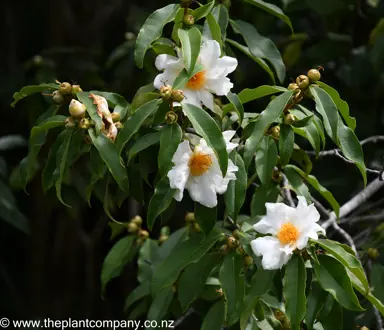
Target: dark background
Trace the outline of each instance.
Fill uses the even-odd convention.
[[[36,118],[44,110],[41,96],[37,95],[19,103],[16,108],[11,108],[12,94],[25,85],[57,80],[80,84],[84,90],[97,89],[120,93],[130,101],[138,88],[152,81],[156,72],[154,65],[154,54],[148,54],[143,71],[136,68],[133,59],[134,38],[145,19],[153,11],[171,2],[168,1],[140,0],[20,1],[5,1],[0,12],[0,135],[19,135],[27,139]],[[129,265],[123,275],[109,284],[105,297],[101,298],[99,288],[99,274],[102,261],[111,245],[107,218],[103,213],[102,206],[95,200],[91,209],[82,200],[69,209],[58,203],[54,190],[44,194],[40,187],[40,171],[27,187],[28,195],[15,183],[14,170],[29,149],[25,146],[0,151],[2,182],[11,186],[20,212],[29,220],[28,233],[19,230],[7,222],[0,221],[0,316],[18,319],[44,318],[108,318],[123,319],[123,300],[135,284],[135,264]],[[348,0],[284,0],[285,11],[293,23],[295,35],[291,35],[286,25],[277,19],[239,0],[232,0],[230,16],[253,23],[260,33],[271,38],[279,47],[287,67],[286,85],[298,75],[313,67],[324,66],[323,81],[337,89],[342,97],[349,103],[352,115],[357,119],[357,134],[359,139],[384,133],[383,93],[384,89],[384,27],[373,32],[384,12],[384,1]],[[355,167],[337,158],[328,157],[314,162],[314,172],[322,184],[332,191],[341,204],[362,188],[362,181]],[[272,84],[268,76],[251,60],[236,52],[241,65],[232,77],[235,83],[235,92],[265,84]],[[364,146],[367,166],[374,169],[381,169],[383,165],[383,142]],[[381,249],[381,236],[375,232],[359,243],[359,248],[364,250],[374,243]],[[128,204],[114,214],[122,221],[126,221],[138,211]],[[264,103],[247,104],[246,111],[258,112],[263,111]],[[354,234],[362,228],[347,228]],[[77,200],[76,191],[67,193]],[[0,212],[8,215],[3,203]],[[270,1],[282,7],[281,1]],[[238,39],[230,30],[228,36]],[[48,151],[43,148],[41,158]],[[191,323],[187,328],[197,328]],[[381,202],[375,207],[383,208]],[[333,148],[330,142],[326,148]]]

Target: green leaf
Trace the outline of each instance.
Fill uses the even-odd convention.
[[[124,267],[134,256],[136,251],[133,247],[133,244],[136,238],[134,235],[133,235],[122,238],[111,248],[104,260],[101,271],[101,283],[102,291],[105,291],[106,286],[109,281],[114,278],[120,275]]]
[[[275,203],[277,200],[280,191],[280,187],[277,185],[272,186],[268,187],[262,185],[256,188],[252,198],[251,205],[251,216],[252,218],[259,215],[265,215],[266,211],[265,204],[266,202],[270,202]]]
[[[148,311],[147,318],[149,320],[161,321],[167,313],[173,298],[174,293],[172,287],[169,287],[165,288],[157,294],[156,295]]]
[[[384,301],[384,266],[380,264],[374,263],[372,266],[371,277],[372,291],[378,299],[380,299],[383,303]]]
[[[183,59],[185,67],[190,77],[194,70],[196,62],[200,52],[201,44],[201,33],[195,26],[187,30],[179,29],[178,34],[179,38],[181,42],[182,48]]]
[[[98,112],[97,105],[93,103],[93,99],[89,97],[91,96],[89,92],[79,92],[78,91],[77,96],[80,102],[81,102],[86,106],[86,110],[89,115],[94,122],[97,129],[96,131],[96,135],[102,129],[104,125],[101,118],[98,114]]]
[[[219,43],[220,47],[221,50],[222,48],[223,43],[222,39],[222,35],[220,27],[217,21],[211,12],[206,17],[206,22],[209,29],[210,36],[204,36],[210,39],[215,40]],[[207,29],[204,30],[207,31]]]
[[[244,162],[247,169],[266,131],[269,127],[269,125],[278,119],[291,98],[293,91],[287,91],[282,94],[278,96],[269,103],[267,107],[256,119],[253,131],[251,135],[246,141],[245,145],[244,158]]]
[[[206,4],[196,9],[192,12],[193,17],[194,15],[195,23],[202,18],[206,17],[211,11],[215,4],[215,1],[211,1]]]
[[[135,112],[124,124],[124,126],[121,130],[117,136],[116,143],[116,148],[119,156],[124,147],[129,141],[132,137],[140,128],[145,119],[155,112],[159,107],[161,100],[156,99],[146,103],[138,109]]]
[[[182,131],[180,127],[177,123],[169,124],[162,128],[161,132],[160,147],[158,157],[158,163],[159,171],[162,176],[167,174],[172,166],[172,159],[181,141],[182,137]]]
[[[198,262],[188,265],[185,270],[180,277],[178,284],[178,297],[183,311],[186,311],[189,306],[195,299],[201,295],[204,289],[206,281],[208,277],[211,273],[214,267],[216,267],[222,257],[219,253],[211,253],[202,257]]]
[[[127,311],[129,308],[131,306],[136,302],[140,300],[149,295],[150,295],[150,283],[148,282],[144,282],[135,288],[127,297],[125,301],[124,307],[124,311]]]
[[[349,253],[341,246],[336,242],[331,240],[325,239],[320,239],[314,242],[318,244],[323,248],[330,254],[332,255],[355,275],[365,287],[367,294],[369,291],[369,286],[368,281],[366,277],[365,272],[359,260],[353,255]]]
[[[298,195],[304,196],[306,198],[307,202],[311,202],[311,197],[307,186],[304,182],[304,180],[301,176],[301,175],[296,172],[293,168],[285,167],[284,172],[287,178],[289,183],[294,191]]]
[[[297,167],[293,165],[289,165],[285,168],[289,167],[293,169],[299,174],[315,189],[329,202],[336,214],[338,218],[339,216],[339,211],[340,207],[338,203],[332,194],[332,193],[322,186],[320,184],[316,178],[314,176],[310,175],[306,175],[302,170]]]
[[[339,116],[338,111],[335,104],[330,96],[322,89],[318,87],[310,86],[310,91],[315,99],[316,105],[316,110],[319,112],[323,119],[324,126],[327,133],[337,145],[338,143],[338,126]]]
[[[367,178],[366,169],[364,161],[364,157],[362,147],[358,139],[353,131],[348,127],[343,124],[341,118],[340,118],[338,126],[338,136],[340,145],[342,152],[346,158],[354,162],[360,171],[363,177],[364,185],[368,184],[367,183]]]
[[[219,4],[213,8],[212,13],[213,16],[218,24],[219,28],[220,28],[221,40],[225,41],[226,37],[227,29],[229,21],[229,14],[227,9],[225,5],[221,4]]]
[[[154,88],[153,84],[149,84],[151,85],[145,85],[138,89],[132,101],[131,106],[131,110],[132,114],[139,108],[145,104],[151,101],[160,97],[160,93],[154,92]]]
[[[222,325],[224,324],[225,310],[224,300],[220,300],[213,304],[212,306],[209,310],[203,321],[203,323],[201,327],[201,330],[218,330],[222,329]]]
[[[283,281],[283,294],[285,298],[286,314],[290,322],[292,330],[300,330],[300,325],[305,315],[306,311],[306,294],[305,296],[306,280],[307,274],[303,258],[297,255],[293,255],[291,259],[287,264]]]
[[[175,192],[175,189],[170,188],[169,181],[168,177],[165,175],[157,184],[153,195],[149,203],[148,209],[147,220],[147,225],[150,230],[152,230],[155,221],[157,217],[167,209],[171,203]]]
[[[241,34],[243,36],[246,43],[249,49],[253,56],[265,59],[270,62],[273,66],[276,72],[278,78],[280,82],[283,82],[285,78],[285,66],[281,57],[281,55],[276,46],[271,40],[267,38],[260,35],[254,26],[248,23],[238,20],[234,21],[230,20],[231,25],[235,33]]]
[[[219,272],[219,280],[221,284],[223,291],[226,303],[226,320],[229,325],[234,323],[239,318],[241,311],[242,304],[244,296],[244,275],[240,275],[241,271],[243,267],[243,262],[242,258],[239,254],[235,253],[231,253],[226,256],[222,265]]]
[[[238,95],[234,93],[230,92],[226,95],[226,96],[231,103],[239,118],[239,124],[241,125],[242,122],[244,117],[244,109],[240,99]]]
[[[295,145],[291,156],[291,160],[299,165],[304,171],[307,175],[312,171],[312,167],[313,167],[312,163],[307,153],[306,152]]]
[[[280,8],[273,4],[260,0],[243,0],[267,12],[268,13],[277,17],[287,24],[291,30],[292,33],[294,33],[292,25],[290,20],[288,16],[286,16],[282,10]]]
[[[94,145],[99,152],[101,157],[107,165],[108,169],[112,175],[119,186],[121,190],[128,193],[129,189],[129,184],[126,170],[120,157],[117,149],[114,143],[108,138],[103,134],[96,136],[93,129],[89,129],[88,132]]]
[[[152,49],[154,50],[157,55],[163,54],[167,54],[172,56],[176,56],[174,48],[175,45],[173,41],[169,39],[165,38],[161,38],[157,40],[152,44]]]
[[[294,147],[294,132],[291,126],[282,124],[280,127],[279,149],[280,161],[281,165],[283,168],[288,164],[289,164]]]
[[[337,107],[343,118],[351,130],[354,131],[356,127],[356,120],[355,118],[350,116],[349,113],[349,107],[347,102],[341,99],[341,98],[338,92],[334,89],[323,82],[319,81],[318,80],[317,84],[328,93]]]
[[[306,116],[301,119],[297,120],[295,120],[292,124],[292,126],[300,128],[301,127],[305,127],[311,124],[313,120],[314,117],[313,114],[312,115]]]
[[[319,255],[318,259],[320,263],[312,262],[316,277],[323,289],[328,292],[337,300],[340,305],[349,310],[361,311],[365,310],[361,306],[352,288],[351,282],[344,266],[337,260],[331,257],[324,255]]]
[[[89,160],[91,172],[91,178],[90,182],[86,188],[85,193],[88,204],[91,208],[91,202],[90,202],[92,191],[95,185],[99,180],[103,178],[106,172],[107,168],[97,149],[95,148],[91,148],[90,153],[90,160]],[[121,224],[120,227],[122,227]]]
[[[128,152],[128,164],[132,159],[132,158],[140,152],[151,146],[160,142],[161,134],[161,132],[153,132],[155,133],[150,133],[143,136],[139,137],[129,149]]]
[[[233,152],[230,156],[230,158],[234,164],[234,165],[238,167],[238,171],[236,173],[236,180],[229,181],[227,190],[224,195],[224,198],[228,213],[235,222],[241,209],[241,208],[245,201],[247,185],[247,174],[243,160],[241,156],[237,153]]]
[[[180,6],[175,4],[170,4],[157,10],[150,15],[146,20],[139,33],[136,42],[135,53],[134,53],[136,65],[140,68],[143,68],[143,64],[145,55],[147,50],[151,47],[152,42],[161,37],[164,26],[168,23],[174,20],[177,12]]]
[[[194,211],[195,215],[195,219],[198,224],[204,233],[209,233],[215,225],[215,224],[217,220],[217,208],[215,207],[212,208],[206,207],[201,204],[196,202],[195,205]]]
[[[334,330],[336,325],[342,329],[343,329],[343,313],[342,308],[339,304],[335,303],[334,303],[332,308],[325,318],[321,319],[321,323],[323,327],[324,330]]]
[[[212,247],[222,235],[218,230],[212,230],[209,235],[198,234],[194,235],[189,239],[178,244],[177,247],[172,249],[169,254],[163,262],[159,264],[155,271],[152,282],[152,292],[157,293],[167,286],[171,286],[177,279],[181,271],[187,266],[200,260]]]
[[[197,133],[203,137],[207,143],[215,152],[218,158],[218,161],[224,178],[227,172],[228,160],[228,154],[226,150],[226,144],[220,129],[212,117],[204,110],[191,104],[186,103],[182,104],[183,109],[188,117]]]
[[[47,90],[58,90],[59,88],[59,84],[53,83],[42,83],[44,84],[36,85],[32,85],[23,87],[19,92],[15,92],[13,95],[14,100],[12,104],[10,105],[13,107],[22,99],[26,97],[35,93],[39,93],[43,92]]]
[[[277,271],[273,270],[265,270],[261,267],[260,266],[254,274],[250,282],[250,289],[244,301],[244,306],[255,298],[260,297],[266,293],[271,289],[273,283],[273,279]]]
[[[318,315],[322,308],[323,308],[325,300],[327,293],[321,289],[321,288],[317,282],[312,282],[311,290],[307,298],[306,305],[306,309],[305,322],[307,326],[308,330],[313,330],[313,326]]]
[[[147,283],[149,287],[153,276],[154,271],[156,267],[160,260],[159,255],[159,246],[157,241],[150,239],[146,239],[144,243],[140,249],[139,254],[137,261],[138,267],[137,279],[141,284]]]
[[[276,144],[273,138],[269,137],[270,136],[265,136],[262,140],[256,153],[256,171],[263,185],[269,185],[270,181],[271,181],[272,177],[273,170],[276,164],[278,154]]]

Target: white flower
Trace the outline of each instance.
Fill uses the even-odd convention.
[[[221,52],[219,43],[214,40],[203,41],[197,62],[203,66],[203,70],[195,74],[187,83],[183,90],[185,98],[181,103],[189,103],[199,107],[203,104],[212,111],[214,107],[214,99],[212,93],[220,96],[229,94],[228,93],[233,86],[227,75],[235,70],[238,64],[236,59],[228,56],[220,57]],[[184,68],[181,51],[178,51],[178,57],[165,54],[159,55],[156,59],[155,65],[158,70],[164,70],[164,72],[156,76],[154,83],[155,88],[160,89],[164,84],[173,85],[176,78]]]
[[[296,208],[290,207],[282,203],[266,203],[267,214],[257,223],[253,226],[256,231],[263,234],[271,234],[272,236],[261,237],[251,241],[251,247],[256,256],[263,256],[262,265],[264,269],[279,269],[291,258],[292,254],[295,249],[304,249],[307,245],[309,238],[317,240],[319,232],[325,235],[325,230],[316,222],[320,219],[320,215],[313,204],[308,206],[304,196],[298,196],[298,204]]]
[[[192,152],[188,141],[184,141],[180,143],[172,159],[174,166],[168,173],[171,188],[177,189],[174,198],[178,201],[182,201],[184,189],[188,190],[190,195],[193,200],[207,207],[211,208],[217,206],[217,194],[222,194],[226,191],[230,180],[236,180],[235,172],[239,169],[229,159],[227,172],[224,179],[217,158],[212,148],[209,147],[204,139],[200,139],[199,143]],[[227,152],[231,152],[238,144],[229,142],[234,135],[236,131],[225,131],[223,135],[227,148]]]

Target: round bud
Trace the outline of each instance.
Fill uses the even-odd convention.
[[[227,244],[230,249],[234,249],[238,247],[238,241],[233,237],[231,236],[227,238]]]
[[[134,33],[132,32],[126,32],[125,35],[125,39],[129,41],[132,40],[134,40],[136,37]]]
[[[116,122],[115,124],[114,122],[116,129],[118,129],[119,130],[123,128],[124,125],[120,122]]]
[[[74,99],[72,99],[69,105],[69,112],[72,116],[76,118],[80,118],[84,117],[86,110],[86,106],[80,102]]]
[[[54,103],[58,104],[62,104],[64,101],[64,97],[62,93],[59,91],[57,90],[52,93],[52,99]]]
[[[278,169],[274,169],[273,172],[272,177],[273,181],[276,181],[274,182],[280,183],[282,180],[282,174]]]
[[[244,263],[246,267],[248,267],[252,265],[253,263],[253,259],[252,257],[248,255],[249,256],[245,256],[244,259]]]
[[[295,119],[294,115],[293,115],[289,113],[284,117],[284,124],[288,125],[292,125],[294,123]]]
[[[188,26],[190,26],[194,24],[195,23],[195,19],[193,15],[188,14],[184,16],[183,19],[183,23]]]
[[[315,82],[319,81],[321,77],[321,74],[319,70],[315,69],[312,69],[308,71],[307,75],[310,80],[310,81]]]
[[[82,92],[82,90],[80,86],[81,85],[72,85],[72,89],[71,91],[73,95],[74,95],[79,92]]]
[[[300,89],[302,89],[302,90],[307,88],[308,87],[310,83],[309,78],[305,75],[301,75],[296,78],[296,82]]]
[[[34,65],[39,66],[43,64],[44,60],[42,56],[40,55],[35,55],[32,60]]]
[[[71,84],[67,82],[64,82],[60,84],[59,90],[63,95],[67,95],[71,94],[72,86]]]
[[[367,253],[369,257],[369,258],[373,259],[377,259],[379,256],[380,255],[378,249],[376,248],[368,248]]]
[[[113,122],[119,122],[121,118],[120,113],[116,112],[113,112],[111,115]]]
[[[296,104],[300,103],[303,99],[304,95],[302,91],[300,91],[294,95],[293,98],[293,102]]]
[[[184,99],[184,94],[182,90],[173,90],[172,93],[172,100],[176,102],[180,102],[179,103],[183,101]]]
[[[161,228],[160,235],[167,236],[171,235],[170,234],[170,228],[167,226],[165,226]]]
[[[138,215],[135,216],[135,217],[131,219],[131,223],[135,223],[137,226],[141,226],[143,222],[142,218]]]
[[[240,231],[237,229],[232,232],[232,236],[236,238],[237,239],[241,238],[240,237]]]
[[[171,111],[170,111],[166,113],[165,120],[167,124],[172,124],[177,122],[178,118],[177,114],[175,112]]]
[[[149,237],[149,232],[145,230],[140,230],[139,234],[141,238],[145,240],[146,239]]]
[[[73,117],[68,117],[67,119],[66,117],[65,123],[65,127],[68,128],[73,128],[77,125],[76,124]]]
[[[364,326],[359,329],[361,330],[369,330],[369,328],[365,326]]]
[[[298,91],[299,87],[298,84],[294,83],[290,83],[288,86],[288,90],[293,90],[297,91],[296,90]]]
[[[127,229],[129,233],[135,233],[137,232],[139,228],[137,224],[130,222],[129,224],[128,222]]]
[[[90,122],[88,118],[82,118],[79,123],[79,128],[84,129],[88,129],[90,126]]]
[[[164,243],[167,239],[168,241],[169,236],[165,235],[161,235],[159,238],[159,243]]]
[[[195,221],[195,217],[193,212],[188,212],[185,217],[185,221],[188,223],[194,222]]]
[[[171,99],[172,95],[172,87],[168,85],[164,85],[166,86],[161,86],[160,89],[160,94],[163,99],[167,100]]]
[[[272,137],[276,139],[279,139],[280,135],[280,126],[276,125],[278,126],[274,126],[269,130]]]

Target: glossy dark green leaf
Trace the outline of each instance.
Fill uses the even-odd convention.
[[[195,26],[187,30],[179,29],[178,34],[181,44],[184,64],[187,71],[190,77],[194,70],[196,62],[200,52],[201,42],[201,33]]]
[[[308,116],[306,116],[301,119],[297,120],[295,120],[292,124],[292,126],[300,128],[301,127],[305,127],[312,123],[314,116],[312,115]]]
[[[269,39],[260,35],[254,26],[248,23],[238,20],[234,21],[230,20],[231,25],[234,31],[242,35],[251,53],[256,57],[265,59],[270,62],[273,66],[276,72],[278,78],[280,82],[283,82],[285,78],[285,66],[281,57],[280,53],[277,48],[275,44]]]
[[[277,271],[273,270],[265,270],[261,267],[260,266],[254,274],[250,282],[250,288],[245,299],[244,304],[252,300],[256,297],[260,297],[266,293],[271,289],[273,283],[273,279]]]
[[[162,128],[161,132],[160,147],[158,158],[158,165],[161,176],[166,175],[172,166],[172,159],[181,141],[182,137],[182,131],[180,127],[177,123],[169,124]]]
[[[151,47],[152,42],[161,37],[164,26],[168,23],[174,20],[177,12],[180,6],[176,4],[170,4],[157,10],[150,15],[146,20],[144,24],[141,28],[136,41],[135,54],[135,60],[136,64],[139,68],[143,68],[143,64],[145,55],[147,50]]]
[[[172,287],[167,287],[158,293],[157,293],[148,311],[147,318],[148,320],[161,321],[167,313],[173,298],[174,294]]]
[[[267,185],[271,182],[273,170],[276,164],[278,154],[276,144],[273,138],[269,137],[270,136],[265,136],[261,142],[257,150],[256,155],[256,171],[263,185]]]
[[[302,170],[297,167],[293,165],[288,165],[289,167],[293,169],[299,174],[315,189],[329,202],[335,212],[338,218],[339,214],[340,206],[332,194],[332,193],[322,186],[314,176],[310,175],[306,175]]]
[[[247,329],[247,327],[251,321],[252,324],[254,321],[253,317],[254,309],[257,308],[262,309],[260,302],[260,297],[256,297],[251,300],[252,301],[245,303],[240,316],[240,329],[243,330]],[[255,315],[256,318],[259,319],[259,317]]]
[[[152,279],[154,271],[158,263],[160,262],[159,253],[160,248],[157,241],[150,239],[146,239],[143,245],[141,246],[137,260],[138,268],[137,279],[141,284],[147,283],[150,287],[150,283]]]
[[[157,217],[167,209],[171,203],[175,193],[175,189],[170,188],[169,181],[168,177],[165,175],[157,184],[155,188],[154,193],[149,203],[148,209],[147,220],[147,227],[151,230]]]
[[[217,220],[217,208],[215,207],[212,208],[206,207],[201,204],[196,202],[194,211],[195,215],[195,219],[198,224],[203,231],[203,232],[208,233],[210,232],[215,225],[215,224]]]
[[[218,330],[222,329],[222,325],[224,324],[225,310],[224,300],[220,300],[213,304],[208,311],[208,312],[203,321],[203,323],[201,327],[201,330]]]
[[[241,271],[243,267],[243,261],[241,256],[236,253],[231,253],[226,256],[220,269],[219,274],[219,279],[224,295],[226,302],[226,320],[228,324],[233,324],[239,318],[244,297],[244,275],[241,275]]]
[[[347,309],[357,311],[361,311],[365,310],[361,306],[352,288],[351,282],[346,271],[344,266],[340,262],[333,258],[325,255],[319,255],[318,258],[320,265],[314,262],[312,264],[318,281],[322,288],[333,296],[338,302],[342,306]]]
[[[219,253],[213,253],[203,256],[198,262],[188,265],[185,270],[180,277],[178,284],[178,296],[181,306],[182,310],[185,311],[194,300],[201,295],[204,289],[206,281],[208,277],[211,273],[214,267],[216,267],[222,257]]]
[[[205,17],[210,13],[212,9],[215,4],[215,1],[211,1],[206,4],[196,9],[192,12],[193,17],[194,15],[195,23],[199,20]]]
[[[299,148],[295,145],[295,146],[292,153],[291,158],[292,161],[300,166],[304,171],[307,174],[311,173],[312,169],[313,166],[310,158],[307,153],[303,150]]]
[[[99,134],[97,138],[92,128],[88,130],[88,131],[92,141],[94,145],[98,150],[102,159],[103,159],[112,175],[122,191],[127,192],[129,191],[129,184],[126,170],[120,157],[117,149],[114,143],[108,138],[103,134]]]
[[[210,39],[215,40],[219,43],[221,50],[222,48],[222,43],[223,45],[222,36],[221,30],[219,24],[216,19],[212,13],[209,13],[206,17],[206,23],[208,28],[205,29],[205,31],[209,31],[209,36],[205,35],[205,37],[210,37]]]
[[[175,45],[173,41],[169,39],[165,38],[159,38],[159,39],[155,41],[152,45],[152,49],[156,52],[157,55],[163,54],[167,54],[172,56],[176,56],[175,49]]]
[[[280,160],[281,167],[285,167],[289,162],[293,151],[294,145],[294,132],[291,126],[284,124],[280,126],[279,150]]]
[[[228,154],[226,150],[226,144],[223,137],[222,133],[220,129],[212,117],[204,110],[191,104],[185,103],[182,105],[183,109],[188,117],[197,133],[203,137],[207,143],[215,152],[218,158],[218,160],[223,176],[225,176],[227,171],[228,161]]]
[[[282,10],[280,8],[273,4],[266,2],[262,0],[243,0],[267,12],[268,13],[277,17],[280,19],[290,27],[292,34],[293,32],[293,28],[290,20],[288,16],[286,16]]]
[[[240,126],[242,122],[244,117],[244,109],[240,99],[238,95],[234,93],[230,92],[226,95],[232,105],[239,118],[239,120]]]
[[[317,112],[319,112],[323,119],[324,126],[327,133],[337,145],[338,143],[338,126],[339,116],[337,108],[331,97],[322,89],[318,87],[310,86],[310,90],[313,96],[316,103],[316,108]]]
[[[247,174],[243,160],[241,156],[237,153],[233,153],[229,156],[234,165],[238,167],[238,171],[235,173],[236,177],[236,180],[231,180],[228,184],[227,190],[224,195],[224,199],[226,204],[227,210],[232,219],[236,221],[238,215],[242,206],[244,203],[246,195],[247,183]]]
[[[198,234],[194,235],[189,239],[178,244],[177,247],[172,249],[166,259],[156,268],[152,283],[152,292],[157,293],[165,287],[172,285],[177,279],[181,271],[187,266],[200,260],[211,248],[221,236],[220,232],[214,229],[210,233],[209,235]]]
[[[280,191],[280,187],[277,185],[272,186],[268,187],[262,185],[256,188],[252,198],[251,205],[251,217],[254,217],[260,215],[265,215],[266,211],[265,204],[267,202],[275,203],[277,200]]]
[[[154,91],[154,87],[152,82],[152,84],[146,85],[138,89],[132,101],[131,106],[131,110],[132,114],[139,108],[145,104],[151,101],[160,97],[160,94]]]
[[[253,131],[251,135],[246,141],[245,145],[244,158],[244,162],[247,169],[263,137],[270,124],[279,118],[285,107],[288,103],[292,95],[292,91],[287,91],[282,94],[278,96],[269,103],[267,107],[256,119]]]
[[[146,282],[142,283],[133,290],[127,297],[125,301],[124,307],[124,311],[126,311],[136,302],[140,300],[149,295],[150,295],[150,284],[149,282]]]
[[[297,255],[293,255],[290,261],[287,263],[283,280],[283,294],[285,298],[286,314],[290,322],[292,330],[300,330],[300,326],[301,322],[304,318],[306,311],[306,294],[305,296],[306,280],[307,274],[303,258]]]
[[[135,112],[124,124],[124,126],[119,133],[116,140],[116,148],[118,151],[119,156],[122,150],[132,137],[140,128],[145,119],[147,118],[157,110],[162,100],[157,100],[157,99],[146,103],[135,111]]]
[[[26,97],[35,93],[41,93],[48,90],[51,91],[60,89],[59,88],[59,84],[53,83],[42,83],[44,84],[36,85],[32,85],[23,87],[19,92],[15,92],[13,95],[14,100],[12,104],[10,105],[13,107],[22,99]]]
[[[227,32],[227,28],[229,23],[229,15],[227,7],[223,4],[218,4],[213,8],[212,13],[213,16],[218,24],[220,28],[221,36],[222,40],[225,41]]]
[[[304,182],[304,181],[303,177],[299,174],[292,168],[286,167],[284,170],[284,174],[285,174],[288,180],[289,184],[298,196],[299,195],[303,196],[306,198],[307,202],[311,202],[311,197],[307,186]]]
[[[384,266],[380,264],[376,263],[372,264],[372,269],[370,277],[371,278],[372,290],[373,294],[380,300],[384,303]]]
[[[311,290],[307,298],[306,305],[306,309],[305,322],[308,329],[309,330],[313,330],[313,326],[318,315],[322,308],[323,308],[325,300],[327,293],[321,289],[321,288],[317,282],[312,282],[311,289]]]
[[[334,303],[332,308],[330,312],[328,313],[326,317],[320,320],[323,328],[325,330],[334,330],[336,325],[342,329],[343,329],[343,312],[342,308],[339,304],[335,303]]]
[[[107,168],[97,149],[96,148],[92,148],[90,152],[90,160],[91,178],[90,182],[86,188],[85,193],[88,204],[91,208],[91,202],[90,202],[92,191],[95,185],[99,180],[103,178],[106,172]]]
[[[135,254],[135,250],[133,244],[136,238],[133,234],[132,236],[128,236],[121,239],[114,245],[108,253],[103,262],[101,273],[101,283],[102,291],[104,291],[107,284],[110,280],[120,275],[125,265],[133,258]]]
[[[155,133],[150,133],[139,137],[129,149],[128,154],[128,162],[130,162],[135,155],[149,147],[160,142],[161,134],[161,132],[153,132]]]
[[[364,286],[368,294],[369,288],[369,284],[365,274],[365,272],[359,260],[353,255],[349,253],[341,246],[336,242],[331,240],[325,239],[320,239],[315,242],[323,248],[330,254],[332,255],[347,268],[357,277]]]
[[[97,134],[102,129],[104,124],[103,123],[101,118],[98,114],[98,110],[96,105],[91,97],[89,92],[80,92],[76,94],[80,102],[84,104],[86,106],[86,110],[89,115],[94,122],[97,129]]]

